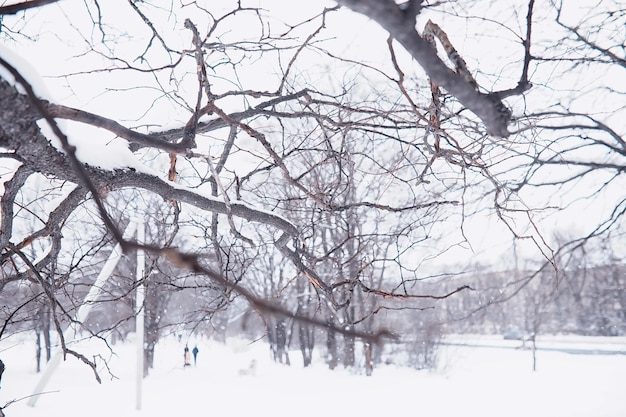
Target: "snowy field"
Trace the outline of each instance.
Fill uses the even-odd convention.
[[[157,347],[155,368],[143,382],[142,410],[136,411],[135,347],[131,344],[114,345],[116,356],[111,357],[110,366],[114,380],[101,365],[102,385],[96,382],[90,369],[71,357],[60,365],[33,408],[22,398],[31,395],[41,375],[35,372],[34,342],[7,338],[0,343],[0,357],[7,365],[0,392],[0,406],[18,399],[3,410],[8,417],[51,416],[75,417],[126,416],[234,416],[257,415],[284,416],[333,416],[338,415],[383,416],[578,417],[626,417],[626,355],[576,355],[551,351],[538,351],[538,371],[533,373],[531,351],[507,348],[476,348],[449,346],[442,353],[440,369],[430,372],[383,366],[376,368],[372,378],[342,370],[330,372],[320,363],[308,369],[301,369],[299,352],[292,352],[293,368],[270,362],[267,346],[260,342],[250,345],[241,341],[233,341],[226,345],[198,340],[199,353],[197,366],[183,367],[183,344],[172,338]],[[625,339],[618,343],[607,343],[609,350],[626,349]],[[589,343],[591,339],[577,340],[571,343]],[[191,339],[188,346],[192,349],[196,341]],[[254,361],[257,369],[249,369]]]

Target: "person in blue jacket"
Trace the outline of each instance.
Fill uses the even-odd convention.
[[[192,351],[194,360],[194,366],[196,366],[197,362],[197,355],[199,351],[198,347],[196,346],[195,345]]]

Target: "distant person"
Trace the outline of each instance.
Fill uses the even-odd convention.
[[[184,349],[184,366],[190,366],[190,354],[188,346],[186,345]]]
[[[194,366],[198,365],[197,364],[197,355],[199,351],[200,350],[196,347],[198,346],[194,346],[193,350],[192,350],[194,362]]]

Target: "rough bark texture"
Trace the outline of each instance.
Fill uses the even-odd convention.
[[[418,33],[415,28],[415,14],[404,12],[393,0],[339,0],[338,2],[356,12],[364,15],[375,21],[403,46],[422,67],[435,84],[444,88],[481,119],[489,134],[500,137],[508,137],[510,133],[507,129],[510,117],[500,99],[494,95],[484,94],[476,90],[474,86],[449,68],[437,55],[436,51]]]
[[[16,193],[30,173],[37,172],[50,177],[71,182],[82,188],[82,180],[72,168],[66,155],[56,150],[41,133],[36,122],[41,117],[26,96],[20,94],[4,80],[0,79],[0,147],[15,153],[14,158],[23,164],[23,174],[13,180],[18,182],[15,187],[7,187],[7,191]],[[140,188],[157,194],[165,200],[175,200],[192,205],[203,210],[224,214],[231,213],[236,216],[255,222],[264,223],[275,227],[292,236],[298,233],[293,225],[283,218],[269,212],[255,209],[243,203],[232,201],[229,209],[224,202],[180,187],[154,176],[130,169],[109,171],[87,166],[88,176],[97,188],[105,193],[112,190],[130,187]],[[8,193],[3,196],[2,215],[3,219],[11,219],[12,199]],[[2,236],[11,236],[5,232]]]

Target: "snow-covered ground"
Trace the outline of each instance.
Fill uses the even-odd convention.
[[[16,401],[4,409],[8,417],[73,416],[234,416],[257,415],[284,416],[330,416],[341,415],[376,416],[436,416],[613,417],[626,417],[626,355],[575,355],[552,351],[538,352],[538,371],[533,373],[531,351],[508,348],[474,348],[448,345],[442,353],[440,370],[429,372],[386,366],[377,367],[372,378],[342,370],[331,372],[321,363],[307,369],[300,368],[298,352],[292,352],[293,367],[274,364],[270,361],[267,346],[260,342],[251,345],[241,341],[232,341],[226,345],[198,340],[198,366],[182,367],[184,342],[172,338],[158,346],[155,361],[155,368],[142,384],[142,410],[136,411],[135,347],[131,344],[113,345],[116,355],[108,361],[114,380],[101,365],[103,382],[99,385],[87,367],[70,357],[60,365],[34,407],[27,405],[27,400]],[[0,405],[29,396],[42,375],[35,372],[34,342],[8,338],[0,342],[0,357],[7,366],[0,391]],[[608,343],[611,350],[626,348],[623,344]],[[583,339],[579,343],[594,343],[593,339]],[[191,339],[188,346],[192,349],[196,341]],[[253,361],[257,368],[251,370]]]

